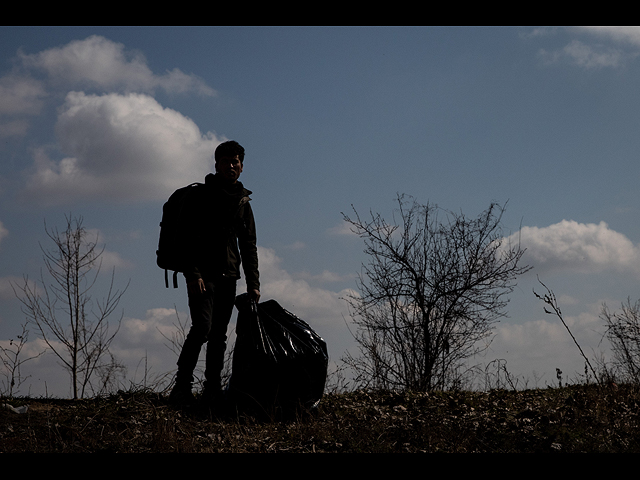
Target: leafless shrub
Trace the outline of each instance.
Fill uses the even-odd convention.
[[[629,298],[626,302],[621,304],[621,310],[614,312],[608,309],[607,304],[603,304],[600,317],[605,321],[605,336],[611,344],[613,352],[613,370],[625,380],[636,384],[640,383],[640,300],[632,304]]]
[[[360,351],[359,357],[347,353],[344,361],[356,371],[356,382],[363,386],[380,389],[401,389],[426,390],[452,388],[461,383],[460,364],[484,349],[495,322],[504,315],[508,294],[514,289],[516,277],[530,269],[519,265],[524,250],[518,245],[505,244],[500,226],[504,208],[493,204],[475,219],[468,219],[464,215],[445,211],[433,205],[420,205],[410,197],[397,196],[399,219],[389,223],[378,214],[371,213],[371,220],[363,220],[354,209],[355,219],[344,215],[353,232],[363,238],[368,259],[358,283],[360,293],[347,297],[356,329],[354,336]]]

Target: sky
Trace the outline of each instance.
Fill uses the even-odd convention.
[[[263,300],[273,299],[311,325],[327,342],[332,368],[339,368],[346,351],[356,353],[345,296],[356,287],[356,277],[366,259],[362,240],[348,231],[342,213],[375,211],[390,219],[399,193],[475,218],[493,202],[507,205],[502,224],[504,235],[520,238],[531,271],[520,278],[485,356],[473,360],[490,370],[499,359],[524,387],[534,388],[557,384],[557,367],[566,382],[584,372],[584,362],[566,329],[532,293],[543,291],[539,279],[555,292],[569,329],[590,358],[609,355],[599,315],[603,302],[615,311],[626,298],[637,299],[640,274],[639,176],[640,126],[640,28],[435,27],[0,27],[0,344],[6,346],[20,334],[25,317],[11,285],[38,278],[43,267],[42,248],[51,248],[44,226],[63,228],[66,215],[81,216],[87,230],[105,246],[102,270],[94,298],[99,299],[114,267],[116,288],[130,284],[118,307],[124,318],[111,350],[127,368],[127,381],[138,385],[175,368],[176,357],[166,342],[177,332],[176,319],[189,320],[184,281],[179,289],[165,288],[163,272],[154,263],[163,203],[175,189],[203,179],[213,168],[213,151],[222,140],[235,139],[247,149],[241,181],[250,191],[257,225]],[[50,353],[23,364],[21,394],[70,396],[69,377]],[[44,347],[32,328],[23,355],[34,355]]]

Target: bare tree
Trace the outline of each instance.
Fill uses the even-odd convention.
[[[354,220],[343,214],[345,220],[365,242],[365,253],[370,257],[358,279],[359,294],[347,297],[356,329],[354,336],[361,353],[360,358],[348,354],[344,360],[357,372],[360,382],[376,388],[395,388],[421,390],[445,389],[454,386],[464,361],[486,348],[481,342],[490,336],[493,324],[503,316],[508,294],[513,290],[517,276],[527,271],[530,267],[518,265],[524,252],[519,245],[506,244],[499,226],[505,209],[494,203],[476,219],[467,219],[464,215],[444,211],[436,206],[419,204],[411,197],[398,195],[398,222],[387,223],[379,214],[371,213],[371,220],[364,221],[354,209]]]
[[[70,374],[74,400],[83,397],[88,389],[94,391],[93,378],[100,377],[103,383],[112,381],[112,373],[122,368],[114,360],[109,351],[110,345],[119,328],[122,314],[118,320],[115,329],[110,329],[109,321],[128,285],[122,290],[114,289],[114,270],[106,294],[102,300],[93,301],[91,294],[101,268],[101,256],[105,247],[99,248],[97,242],[90,239],[82,223],[82,217],[66,216],[66,230],[61,232],[56,229],[49,230],[45,224],[45,231],[54,244],[52,249],[46,250],[41,246],[48,281],[42,272],[40,283],[31,284],[26,276],[24,285],[14,289],[23,306],[27,319],[35,325],[39,334]]]
[[[640,299],[632,304],[629,298],[626,303],[621,304],[621,310],[617,312],[612,312],[604,303],[602,307],[601,317],[605,322],[606,331],[605,335],[611,344],[614,358],[613,367],[623,376],[624,380],[637,384],[640,383]]]
[[[29,332],[25,324],[22,324],[22,334],[17,335],[17,340],[10,339],[7,347],[0,346],[0,359],[3,365],[3,373],[6,379],[6,385],[4,390],[10,399],[18,391],[20,387],[30,376],[23,376],[21,372],[21,368],[23,364],[46,353],[43,351],[24,359],[21,355],[23,350],[28,341]]]

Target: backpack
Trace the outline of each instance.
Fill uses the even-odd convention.
[[[166,288],[169,288],[168,274],[169,269],[173,271],[173,287],[177,289],[177,274],[186,270],[188,266],[186,254],[189,250],[186,244],[187,236],[184,234],[186,227],[183,222],[185,220],[184,207],[186,206],[188,197],[192,196],[197,189],[201,188],[205,184],[197,182],[178,189],[172,194],[163,206],[163,212],[160,224],[160,231],[158,247],[156,252],[157,258],[157,265],[161,268],[165,270],[165,282]]]

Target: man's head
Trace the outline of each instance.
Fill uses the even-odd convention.
[[[235,183],[238,179],[243,170],[244,148],[235,141],[229,141],[221,143],[216,149],[214,156],[216,172],[231,183]]]

